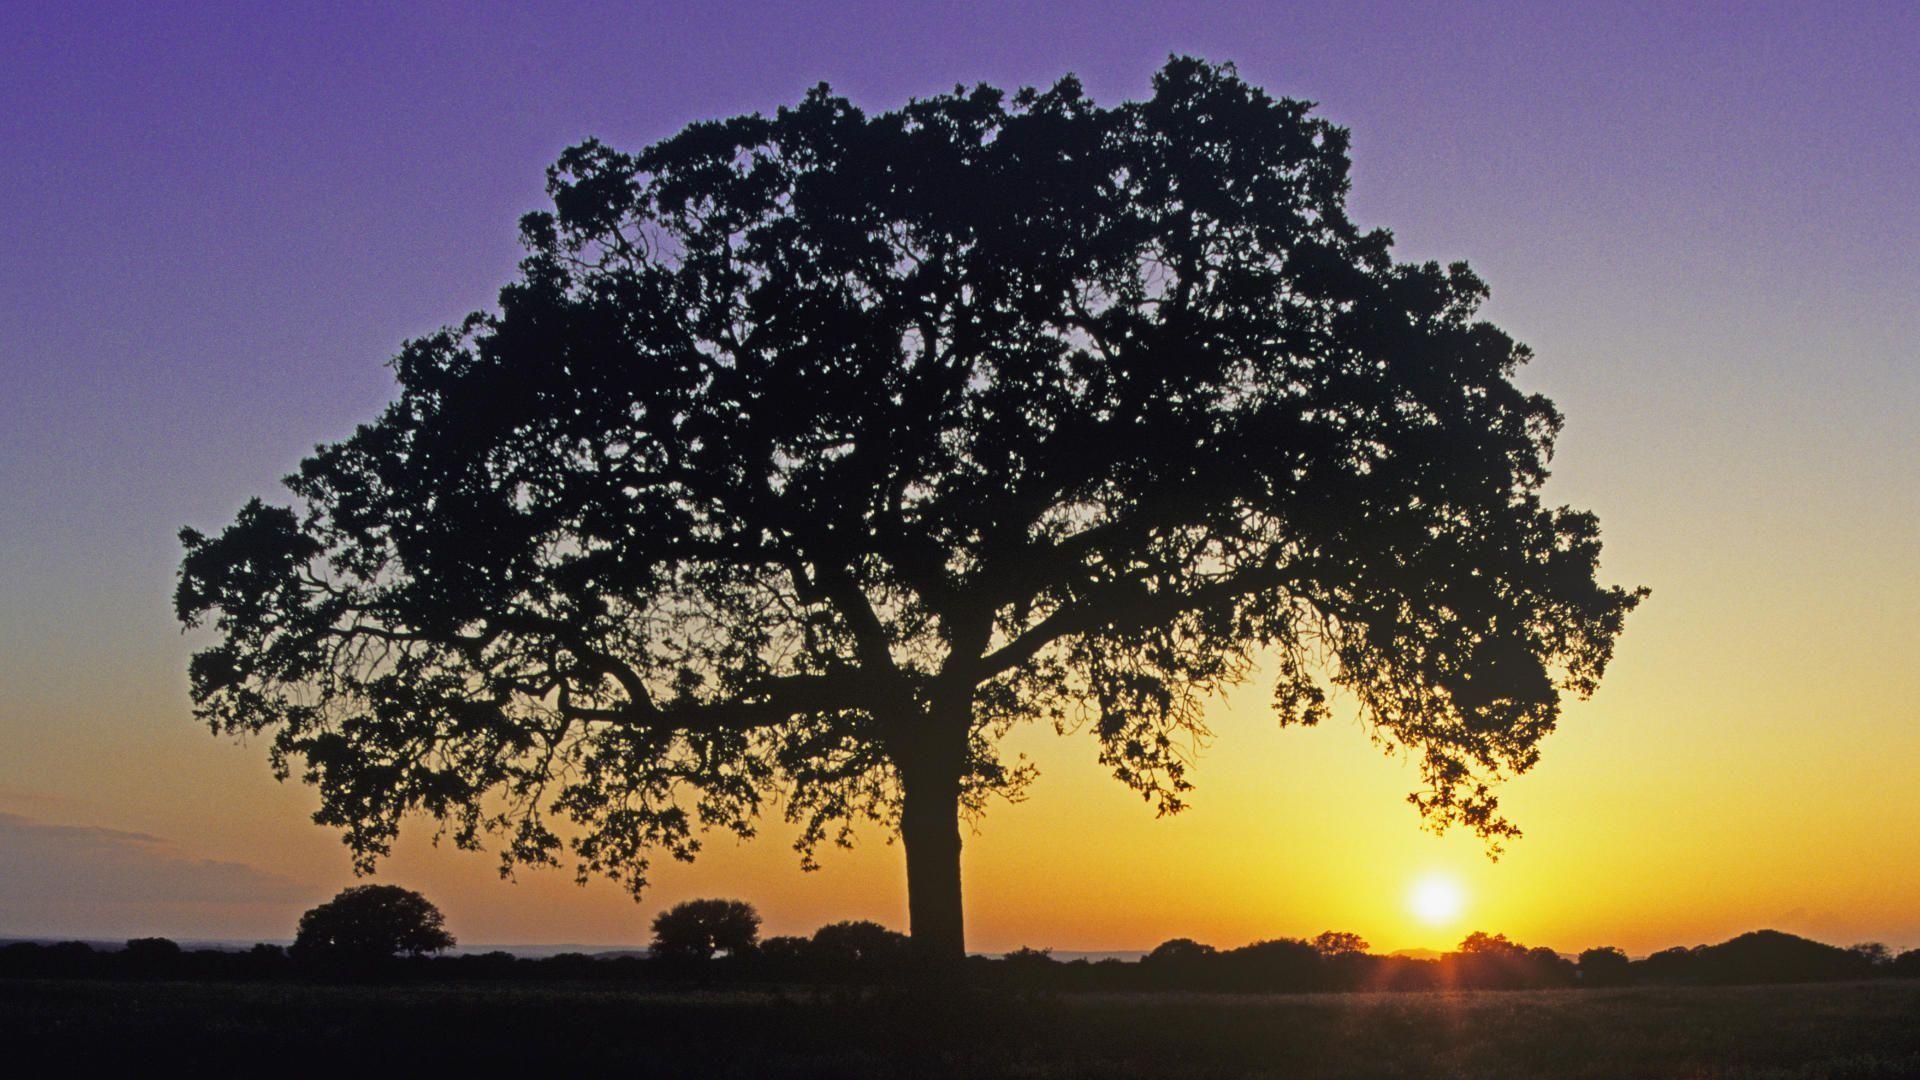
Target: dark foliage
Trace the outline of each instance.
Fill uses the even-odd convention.
[[[1572,985],[1575,979],[1575,965],[1547,948],[1530,948],[1510,941],[1503,935],[1474,932],[1463,941],[1459,951],[1443,956],[1440,961],[1442,982],[1445,986],[1472,989],[1505,989]]]
[[[214,981],[275,979],[287,977],[292,970],[284,949],[264,943],[242,951],[203,949],[187,951],[165,938],[132,939],[120,950],[97,950],[82,942],[67,942],[48,945],[17,941],[0,947],[0,978],[87,978]]]
[[[129,974],[151,976],[165,974],[178,969],[180,960],[183,954],[180,946],[170,939],[155,937],[129,939],[119,958],[122,967]]]
[[[652,924],[652,952],[658,958],[687,961],[706,961],[721,953],[736,957],[751,952],[757,945],[761,920],[756,910],[744,901],[724,899],[697,899],[679,903],[657,915]]]
[[[1541,499],[1560,414],[1510,381],[1529,351],[1476,314],[1488,288],[1464,265],[1395,263],[1389,236],[1348,219],[1348,132],[1213,65],[1182,57],[1158,72],[1150,99],[1102,109],[1069,77],[1047,90],[961,89],[872,116],[822,88],[777,114],[703,123],[633,154],[590,141],[567,151],[549,173],[553,207],[522,221],[528,255],[494,311],[408,344],[394,361],[399,397],[380,418],[300,464],[290,508],[254,500],[217,536],[185,530],[177,616],[216,633],[190,667],[197,714],[218,732],[270,735],[273,767],[318,785],[320,822],[341,828],[362,869],[387,853],[407,813],[438,817],[466,847],[498,833],[505,864],[556,862],[567,818],[579,869],[642,885],[653,853],[692,858],[703,827],[752,834],[766,792],[780,790],[806,861],[862,818],[902,831],[914,936],[935,956],[961,957],[958,814],[1020,790],[1032,770],[996,750],[1002,734],[1030,722],[1091,733],[1103,763],[1163,813],[1181,809],[1208,697],[1271,659],[1280,722],[1315,724],[1342,687],[1385,747],[1412,752],[1424,783],[1410,798],[1429,822],[1510,837],[1491,783],[1532,766],[1566,696],[1592,693],[1639,593],[1597,585],[1598,521]]]
[[[1772,930],[1753,931],[1717,945],[1663,950],[1634,965],[1637,982],[1725,984],[1846,980],[1871,977],[1886,970],[1861,953]]]
[[[94,949],[82,942],[66,942],[48,945],[24,942],[14,942],[0,947],[0,976],[20,978],[85,977],[104,973],[105,967]]]
[[[443,914],[420,893],[393,885],[366,885],[347,888],[327,902],[308,911],[301,917],[290,955],[295,962],[315,970],[344,975],[363,975],[388,970],[396,957],[417,958],[453,947],[457,940],[445,930]]]
[[[1211,945],[1200,943],[1190,938],[1174,938],[1160,944],[1143,957],[1143,962],[1155,965],[1176,965],[1196,963],[1217,953],[1217,949]]]
[[[1059,960],[1047,949],[1025,948],[996,959],[969,957],[962,982],[1011,990],[1281,992],[1551,989],[1572,986],[1595,989],[1632,985],[1758,984],[1920,976],[1920,949],[1902,954],[1887,964],[1866,963],[1858,952],[1764,930],[1714,946],[1665,950],[1637,963],[1613,947],[1586,950],[1575,964],[1545,948],[1527,948],[1500,935],[1474,933],[1457,950],[1435,959],[1323,950],[1308,942],[1280,938],[1225,951],[1184,938],[1166,941],[1138,962]],[[587,982],[669,986],[693,980],[702,985],[882,986],[913,977],[906,936],[869,921],[830,923],[810,937],[781,936],[736,951],[717,946],[710,958],[669,951],[657,956],[564,954],[542,959],[517,958],[504,952],[398,961],[377,968],[380,979],[395,982]],[[53,945],[18,943],[0,946],[0,978],[86,978],[227,981],[339,976],[340,970],[292,964],[283,949],[263,944],[242,952],[168,950],[163,944],[103,952],[72,942]]]
[[[1366,940],[1356,933],[1340,931],[1325,931],[1315,937],[1312,942],[1313,947],[1324,957],[1330,958],[1340,956],[1366,953],[1370,946]]]
[[[1856,955],[1869,967],[1877,968],[1889,965],[1894,961],[1894,953],[1888,945],[1878,942],[1862,942],[1850,946],[1847,951]]]
[[[825,970],[852,973],[882,974],[899,969],[907,960],[908,937],[874,922],[861,920],[834,923],[818,928],[808,944],[806,955],[810,962]]]
[[[1634,965],[1635,980],[1653,983],[1678,983],[1696,981],[1691,976],[1693,969],[1692,963],[1694,950],[1680,946],[1674,946],[1651,954]]]
[[[1301,990],[1320,990],[1325,967],[1323,956],[1309,943],[1294,939],[1278,939],[1258,942],[1219,953],[1213,960],[1222,988],[1244,991]]]
[[[1632,962],[1623,950],[1612,947],[1599,947],[1583,951],[1576,962],[1581,986],[1595,988],[1628,985],[1633,979]]]
[[[757,958],[770,971],[785,974],[799,971],[812,961],[812,942],[807,937],[790,935],[778,935],[761,940],[756,952]]]
[[[1189,938],[1175,938],[1162,943],[1143,957],[1140,965],[1142,978],[1146,985],[1167,989],[1198,986],[1202,984],[1201,975],[1218,951],[1214,946],[1201,943]]]

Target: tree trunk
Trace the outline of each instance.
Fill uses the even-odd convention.
[[[928,966],[948,966],[960,963],[965,954],[960,868],[961,843],[958,812],[961,772],[965,762],[965,743],[955,747],[921,746],[897,760],[903,791],[901,831],[907,866],[910,931],[914,952]]]

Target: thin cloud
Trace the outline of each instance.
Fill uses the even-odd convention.
[[[143,924],[193,908],[211,916],[210,908],[227,910],[294,905],[314,899],[313,887],[244,863],[194,857],[168,840],[150,834],[106,828],[48,823],[15,814],[0,813],[0,932],[19,933],[58,928],[64,931]]]
[[[74,811],[86,808],[89,801],[74,796],[43,791],[0,786],[0,808],[13,809],[25,808],[46,812]],[[1,815],[7,810],[0,810]]]

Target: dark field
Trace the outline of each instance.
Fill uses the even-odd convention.
[[[1092,994],[1003,998],[865,993],[650,992],[586,986],[434,986],[359,988],[300,985],[0,980],[0,1041],[12,1076],[193,1066],[206,1075],[364,1073],[553,1075],[558,1070],[607,1069],[631,1076],[738,1077],[932,1076],[1101,1077],[1485,1076],[1490,1077],[1920,1077],[1920,984],[1904,980],[1800,986],[1315,995]]]

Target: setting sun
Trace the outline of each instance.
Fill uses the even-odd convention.
[[[1460,885],[1452,879],[1438,876],[1430,876],[1417,881],[1409,895],[1409,906],[1414,915],[1423,923],[1430,926],[1443,926],[1456,921],[1464,908],[1465,898]]]

